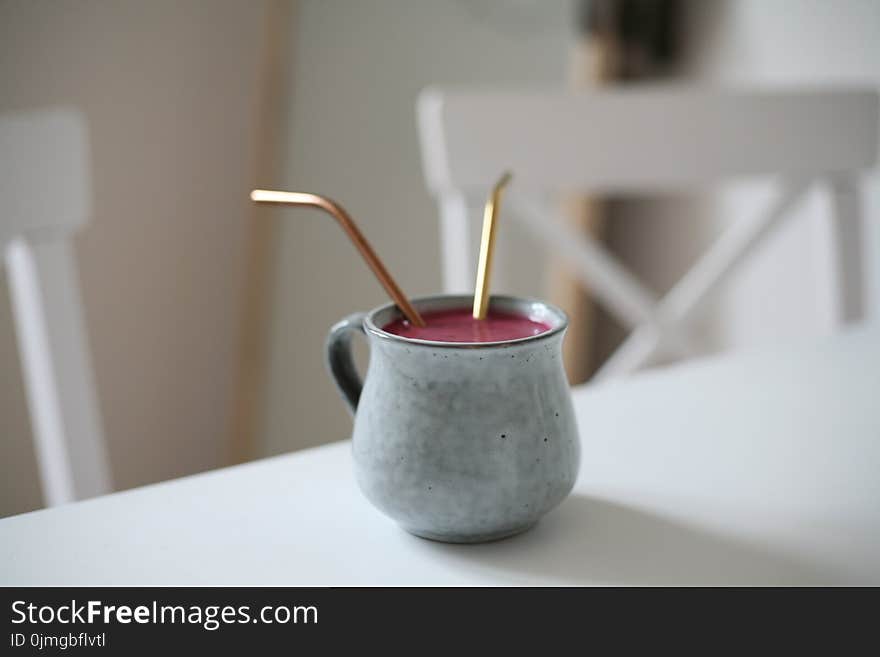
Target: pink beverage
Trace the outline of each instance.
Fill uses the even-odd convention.
[[[399,318],[382,327],[384,331],[406,338],[442,342],[478,343],[508,341],[533,336],[550,330],[551,326],[543,322],[534,320],[522,315],[490,309],[485,320],[473,319],[471,308],[454,309],[429,312],[421,314],[426,326],[422,328],[414,326],[404,318]]]

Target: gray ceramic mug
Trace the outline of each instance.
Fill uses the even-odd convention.
[[[408,531],[421,537],[448,542],[483,542],[525,531],[566,497],[574,485],[580,462],[580,444],[569,389],[561,358],[561,347],[568,320],[563,311],[542,301],[493,295],[490,307],[536,319],[552,326],[549,331],[521,339],[487,343],[435,342],[405,338],[381,329],[401,315],[393,304],[347,317],[332,328],[326,342],[327,367],[354,416],[353,451],[357,481],[368,500]],[[471,306],[471,296],[432,296],[412,301],[420,313]],[[365,333],[370,343],[371,355],[364,385],[353,363],[350,340],[354,333]]]

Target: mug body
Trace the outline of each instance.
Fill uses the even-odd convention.
[[[548,323],[552,329],[538,335],[504,342],[482,343],[431,342],[409,339],[385,332],[382,327],[400,316],[395,305],[383,306],[366,315],[363,327],[371,346],[370,362],[355,416],[353,450],[357,481],[368,500],[410,532],[426,538],[450,542],[480,542],[501,538],[527,529],[568,495],[574,485],[580,462],[580,446],[568,384],[561,358],[561,346],[568,320],[561,310],[537,300],[492,296],[491,308],[522,315]],[[420,313],[470,306],[471,296],[437,296],[413,300]]]

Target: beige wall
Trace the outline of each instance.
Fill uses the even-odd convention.
[[[100,404],[117,487],[124,488],[211,468],[225,463],[236,360],[246,227],[251,215],[246,195],[253,180],[263,38],[267,3],[230,0],[19,1],[0,0],[0,111],[60,104],[75,105],[84,111],[91,127],[95,216],[76,244]],[[5,280],[0,276],[0,439],[0,515],[29,510],[40,504]]]

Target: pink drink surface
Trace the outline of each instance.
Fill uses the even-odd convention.
[[[550,330],[551,325],[520,315],[490,309],[486,320],[478,320],[473,318],[471,309],[456,309],[424,313],[422,317],[426,324],[424,328],[415,327],[405,318],[398,319],[384,326],[383,330],[403,337],[431,341],[474,343],[504,341],[518,339],[536,335]]]

